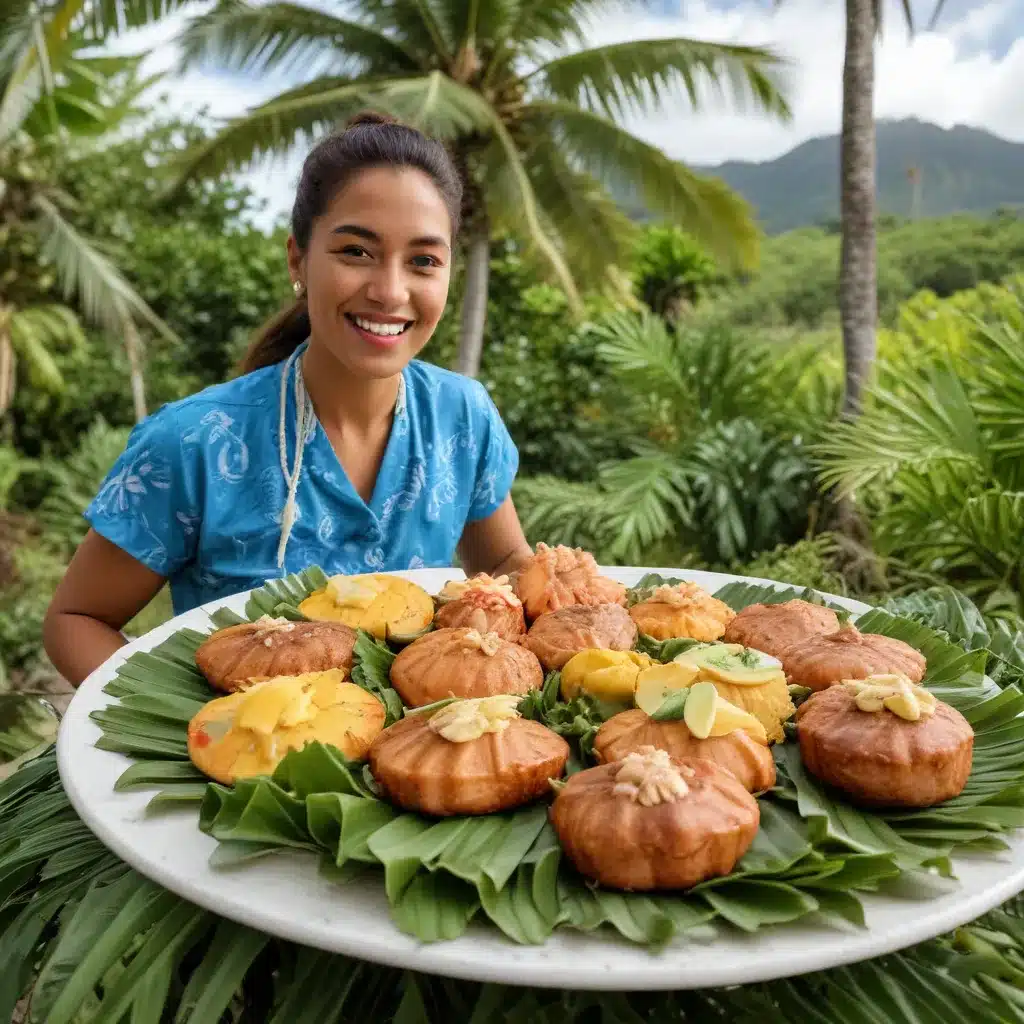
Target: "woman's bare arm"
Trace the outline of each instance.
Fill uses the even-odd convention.
[[[511,495],[493,514],[486,518],[466,525],[459,546],[459,553],[465,573],[469,576],[483,572],[494,576],[515,572],[533,553],[525,537]]]
[[[75,554],[50,604],[43,626],[44,647],[55,667],[76,688],[88,675],[127,642],[120,631],[159,591],[166,580],[91,529]]]

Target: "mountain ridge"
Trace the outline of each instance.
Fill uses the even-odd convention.
[[[914,118],[877,122],[877,173],[879,213],[905,217],[935,217],[961,212],[987,213],[1004,206],[1024,206],[1024,143],[1015,143],[983,129],[958,124],[948,129]],[[834,222],[839,216],[839,135],[828,135],[808,139],[771,161],[734,161],[694,168],[702,173],[719,177],[753,204],[763,228],[773,234],[803,226]],[[916,168],[919,176],[916,188],[909,172]]]

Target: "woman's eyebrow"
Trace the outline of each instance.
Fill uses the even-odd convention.
[[[332,235],[349,234],[371,242],[379,244],[382,240],[379,234],[368,228],[355,224],[342,224],[332,229]],[[442,247],[450,250],[450,245],[443,237],[435,235],[426,235],[413,238],[409,244],[413,246],[431,246]]]

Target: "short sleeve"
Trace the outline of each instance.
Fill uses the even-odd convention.
[[[474,522],[487,518],[502,505],[510,493],[519,465],[519,453],[496,407],[482,385],[477,384],[476,403],[478,450],[479,454],[475,484],[469,507],[468,520]]]
[[[95,531],[164,578],[173,575],[195,556],[199,522],[199,513],[194,501],[196,486],[193,472],[184,464],[180,437],[173,408],[167,407],[143,421],[132,430],[125,450],[110,471],[99,491],[84,513],[86,519]]]

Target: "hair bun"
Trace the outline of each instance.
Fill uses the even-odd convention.
[[[346,129],[354,128],[360,126],[398,124],[398,120],[392,116],[375,111],[369,110],[358,113],[348,120],[346,125]]]

